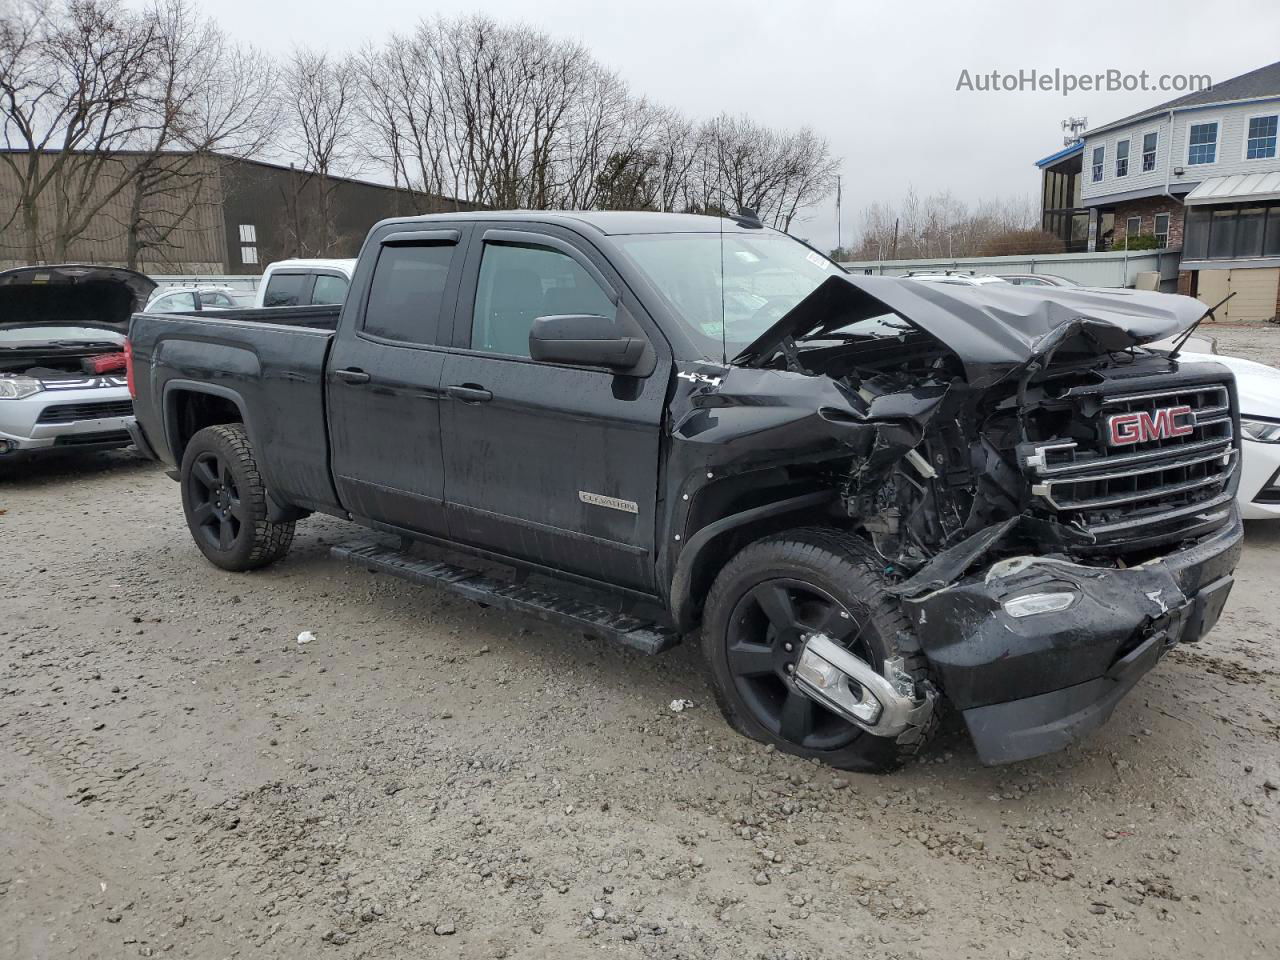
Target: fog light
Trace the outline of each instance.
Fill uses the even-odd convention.
[[[1003,606],[1006,613],[1013,618],[1019,618],[1046,613],[1060,612],[1070,607],[1079,596],[1074,592],[1048,592],[1024,595],[1004,602]]]
[[[853,688],[849,677],[837,666],[821,655],[815,648],[834,647],[846,656],[853,656],[825,637],[818,635],[808,641],[796,667],[794,675],[798,683],[812,696],[834,711],[872,725],[879,719],[882,709],[881,703],[862,686],[857,684],[857,693]]]
[[[0,455],[9,453],[13,447],[10,441],[4,440],[0,440]]]

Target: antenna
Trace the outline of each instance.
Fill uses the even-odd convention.
[[[727,335],[725,321],[725,282],[724,220],[726,213],[723,178],[723,140],[719,120],[717,120],[717,184],[719,188],[720,200],[718,215],[720,268],[720,291],[722,355],[722,363],[727,367]]]
[[[1083,139],[1082,135],[1087,126],[1087,117],[1070,117],[1061,121],[1061,126],[1064,131],[1070,131],[1064,137],[1064,147],[1074,146]]]
[[[841,175],[836,175],[836,207],[837,229],[837,255],[843,257],[842,234],[841,209],[842,203]]]

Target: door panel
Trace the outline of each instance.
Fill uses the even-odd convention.
[[[415,234],[413,243],[382,242],[364,303],[348,303],[344,309],[360,314],[356,323],[344,323],[332,353],[327,377],[332,466],[336,487],[343,507],[358,516],[438,536],[448,535],[443,505],[444,473],[440,418],[441,380],[445,355],[439,345],[442,329],[448,335],[461,264],[458,229]]]
[[[622,376],[605,370],[539,363],[528,358],[527,333],[537,315],[614,312],[629,319],[639,308],[604,264],[559,238],[528,232],[528,244],[473,240],[473,256],[455,320],[457,349],[445,360],[443,388],[463,388],[444,403],[445,489],[451,539],[591,578],[651,590],[660,422],[664,407],[669,358],[649,377]],[[510,237],[511,231],[489,231],[486,235]],[[625,310],[617,311],[620,291]]]
[[[643,381],[597,372],[473,354],[452,354],[445,361],[445,383],[481,387],[494,395],[490,401],[449,400],[445,406],[446,488],[452,538],[487,549],[591,577],[641,588],[650,587],[658,449],[658,423],[663,399],[655,376]]]

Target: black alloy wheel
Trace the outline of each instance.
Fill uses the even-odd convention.
[[[860,735],[861,729],[811,699],[796,688],[792,675],[806,637],[819,632],[848,648],[860,658],[874,664],[870,648],[861,640],[859,628],[850,611],[818,586],[787,577],[762,581],[741,597],[730,618],[726,639],[726,657],[736,690],[759,723],[776,736],[810,750],[832,750],[848,745]]]
[[[912,628],[882,574],[884,564],[869,543],[852,532],[828,527],[802,527],[758,539],[739,550],[720,571],[707,596],[702,623],[702,645],[717,703],[729,724],[741,734],[795,755],[847,770],[882,772],[894,769],[923,749],[937,728],[938,706],[915,727],[894,737],[879,736],[837,714],[800,692],[792,677],[807,637],[822,633],[880,672],[888,659],[901,659],[903,668],[918,684],[928,680],[928,662],[912,638]]]
[[[190,504],[192,533],[212,549],[225,552],[233,550],[237,540],[252,521],[248,515],[228,463],[215,452],[207,451],[200,454],[194,461],[186,479]]]
[[[291,545],[295,528],[294,521],[270,520],[273,508],[253,449],[243,424],[231,423],[210,426],[197,431],[187,444],[183,454],[180,475],[183,506],[189,528],[196,545],[210,562],[226,570],[243,571],[262,567],[284,557]]]

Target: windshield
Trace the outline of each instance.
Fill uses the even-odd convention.
[[[123,343],[124,336],[114,331],[101,328],[57,325],[58,326],[28,326],[0,329],[0,346],[27,346],[33,343],[82,341],[86,342],[119,344]]]
[[[615,237],[616,241],[663,296],[708,358],[719,359],[724,351],[730,358],[747,346],[840,268],[793,238],[774,232],[749,234],[720,233],[645,234]]]

